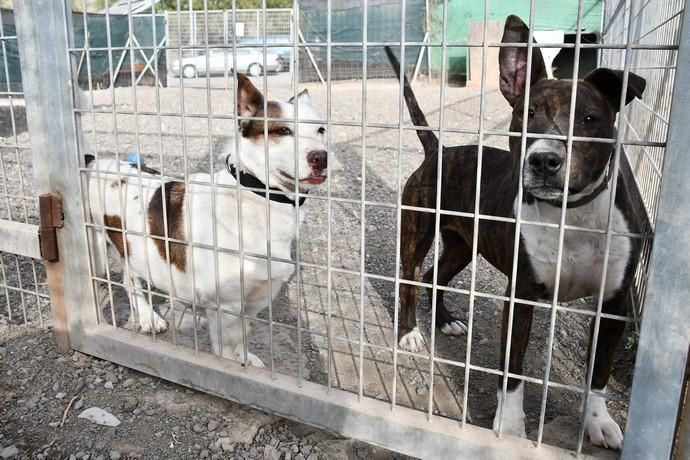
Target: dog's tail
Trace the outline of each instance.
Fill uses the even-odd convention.
[[[404,97],[412,121],[415,126],[422,126],[427,127],[429,126],[425,116],[418,104],[417,100],[408,81],[407,77],[403,74],[404,84]],[[424,148],[426,158],[433,154],[437,153],[438,149],[438,138],[433,131],[427,130],[416,130],[417,134]],[[397,78],[400,79],[400,64],[397,58],[392,51],[390,47],[386,46],[385,51],[389,59]]]

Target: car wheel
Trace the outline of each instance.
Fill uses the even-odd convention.
[[[258,76],[262,74],[262,69],[261,65],[255,63],[250,65],[247,70],[248,71],[246,72],[252,76]]]
[[[186,78],[193,78],[197,76],[197,72],[195,67],[192,65],[185,65],[183,69],[183,76]]]

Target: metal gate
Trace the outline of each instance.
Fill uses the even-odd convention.
[[[325,86],[311,86],[315,105],[321,107],[322,119],[305,121],[324,125],[332,168],[324,188],[305,196],[320,214],[318,226],[308,227],[312,214],[296,230],[294,260],[271,258],[270,242],[265,256],[244,250],[240,231],[239,250],[199,243],[173,235],[131,231],[114,221],[97,223],[90,214],[88,190],[85,155],[141,162],[142,154],[159,173],[139,167],[136,174],[115,174],[115,188],[129,180],[140,183],[144,174],[162,183],[177,180],[187,185],[209,186],[213,196],[224,191],[253,193],[244,186],[196,182],[190,172],[223,170],[227,155],[239,156],[237,95],[211,77],[172,80],[167,87],[137,88],[132,61],[132,86],[125,89],[78,87],[75,70],[81,56],[89,74],[91,51],[112,54],[113,47],[74,46],[70,1],[15,1],[16,36],[0,29],[7,73],[7,43],[18,43],[24,92],[8,84],[0,93],[8,102],[13,142],[0,145],[6,214],[0,214],[0,266],[8,316],[27,315],[28,297],[35,298],[38,318],[48,297],[37,258],[44,255],[52,317],[59,343],[145,373],[420,458],[599,458],[609,454],[588,447],[582,422],[568,442],[552,442],[545,430],[558,414],[551,408],[560,398],[574,413],[593,396],[591,368],[579,374],[552,370],[560,358],[572,367],[571,356],[559,357],[557,324],[570,314],[580,319],[565,323],[577,329],[582,321],[612,318],[629,324],[629,343],[637,350],[631,395],[625,385],[613,391],[619,415],[626,423],[622,458],[670,458],[677,439],[680,459],[689,434],[676,429],[681,412],[690,337],[688,259],[690,218],[687,149],[690,114],[690,20],[681,1],[628,0],[597,2],[580,0],[573,24],[574,43],[527,44],[528,55],[537,47],[566,49],[574,55],[573,75],[578,75],[578,53],[597,49],[600,65],[636,72],[647,79],[647,93],[620,114],[616,138],[606,140],[615,148],[613,181],[631,181],[638,193],[642,232],[622,235],[606,225],[606,253],[613,237],[639,238],[644,246],[632,293],[636,306],[629,316],[604,315],[601,302],[590,300],[587,307],[552,300],[530,302],[545,318],[543,360],[519,378],[531,389],[535,419],[529,439],[495,434],[481,417],[473,421],[470,408],[493,396],[496,376],[502,377],[504,398],[508,376],[494,361],[472,353],[496,338],[488,330],[500,300],[516,304],[515,288],[503,296],[503,282],[478,274],[489,267],[477,256],[477,231],[480,219],[502,219],[471,212],[475,227],[471,269],[461,288],[400,278],[400,235],[403,179],[419,162],[415,127],[405,120],[403,90],[396,82],[391,114],[367,99],[385,87],[367,88],[367,57],[385,45],[399,49],[404,61],[406,47],[441,53],[444,66],[449,49],[466,48],[471,59],[481,59],[481,86],[462,100],[441,73],[440,87],[422,86],[421,91],[440,105],[431,127],[446,145],[479,142],[480,148],[528,133],[508,133],[498,93],[489,87],[500,39],[490,37],[490,3],[486,0],[480,40],[447,40],[448,1],[441,2],[443,17],[425,18],[441,29],[441,41],[410,42],[405,35],[411,23],[425,20],[406,16],[405,1],[401,2],[400,35],[380,42],[369,41],[369,8],[385,2],[362,0],[361,41],[333,43],[331,17],[353,2],[326,2],[327,41],[307,43],[300,39],[290,43],[299,73],[300,49],[318,50],[326,65]],[[251,317],[245,314],[245,287],[240,285],[241,321],[258,323],[256,335],[242,337],[244,363],[211,354],[202,312],[220,311],[220,303],[155,290],[148,261],[143,284],[110,267],[112,260],[95,242],[98,235],[120,241],[127,262],[127,236],[161,241],[168,261],[174,245],[186,244],[190,251],[209,251],[217,285],[219,254],[251,259],[293,264],[297,271],[277,297],[269,296],[266,312]],[[429,338],[426,350],[415,354],[398,348],[398,290],[402,284],[431,288],[431,314],[420,310],[417,315]],[[336,47],[358,52],[362,60],[361,104],[339,120],[334,106],[347,103],[349,81],[338,87],[331,77],[331,55]],[[434,329],[437,291],[456,295],[467,308],[469,333],[461,339],[444,339]],[[168,322],[169,332],[149,334],[137,330],[130,292],[148,300]],[[208,31],[192,45],[183,43],[178,29],[178,42],[149,46],[154,61],[161,51],[211,53]],[[584,43],[581,24],[586,8],[603,7],[602,32],[596,43]],[[15,100],[24,97],[30,139],[31,165],[26,138],[17,134]],[[479,115],[469,124],[458,125],[452,118],[463,103]],[[262,93],[271,92],[274,79],[265,72],[255,80]],[[249,348],[264,358],[268,370],[248,365]],[[298,96],[299,78],[292,78],[280,96]],[[441,215],[454,215],[436,203],[435,236],[439,236]],[[234,42],[212,46],[236,56],[241,46]],[[528,23],[535,23],[540,1],[530,0]],[[234,3],[225,16],[235,24],[239,11]],[[30,166],[33,170],[34,191],[23,182]],[[436,237],[431,266],[438,265],[440,243]],[[19,192],[10,189],[10,176],[18,174]],[[563,236],[566,212],[554,226]],[[193,108],[192,98],[203,98],[201,110]],[[471,382],[490,380],[489,391]],[[114,179],[97,170],[97,181]],[[128,43],[131,59],[139,49]],[[260,45],[265,57],[270,45]],[[82,15],[86,37],[89,24]],[[572,131],[564,138],[572,145]]]

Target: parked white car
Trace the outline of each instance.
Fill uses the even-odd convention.
[[[256,76],[263,74],[265,62],[265,71],[270,72],[278,72],[281,68],[281,60],[279,54],[267,52],[265,61],[262,52],[258,49],[246,48],[236,48],[237,65],[233,65],[233,51],[229,49],[209,49],[208,56],[204,54],[195,56],[183,57],[172,62],[170,69],[175,76],[181,75],[186,78],[193,78],[197,76],[214,75],[223,75],[227,69],[229,73],[234,70]]]

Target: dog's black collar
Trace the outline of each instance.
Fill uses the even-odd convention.
[[[250,190],[254,193],[262,197],[266,198],[266,184],[261,181],[255,176],[249,173],[243,171],[239,171],[239,180],[237,176],[237,170],[234,165],[230,161],[230,155],[228,155],[225,160],[226,168],[231,175],[243,186],[262,190]],[[267,189],[281,193],[269,193],[268,199],[275,202],[302,206],[307,198],[301,196],[297,202],[291,198],[285,195],[281,189],[274,187],[270,187]]]
[[[591,202],[607,189],[613,175],[613,151],[609,160],[608,169],[605,179],[589,194],[575,200],[566,202],[566,208],[571,209],[580,207]],[[535,201],[541,201],[550,204],[555,207],[560,208],[562,207],[562,199],[542,199],[537,197],[526,191],[524,194],[524,199],[527,204],[531,204]]]

